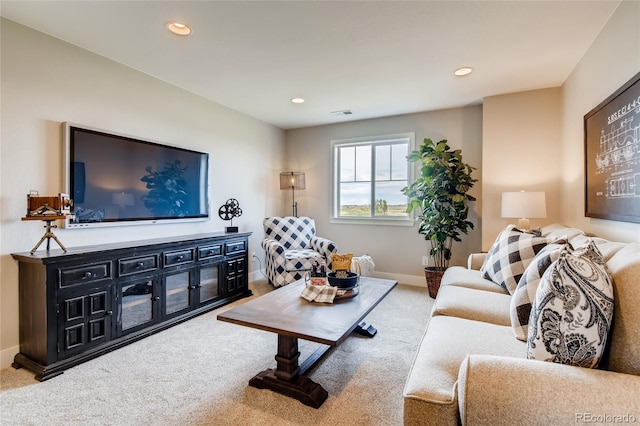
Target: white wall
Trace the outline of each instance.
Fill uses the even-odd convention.
[[[569,77],[563,87],[563,99],[562,118],[563,122],[562,213],[564,222],[568,225],[586,230],[602,237],[620,241],[640,242],[640,224],[620,222],[588,218],[584,216],[584,162],[583,117],[594,108],[640,71],[640,2],[632,1],[622,1],[617,9]]]
[[[26,208],[26,194],[33,189],[44,195],[53,195],[62,191],[61,122],[68,121],[203,151],[210,153],[210,174],[212,220],[193,224],[133,226],[103,229],[55,230],[56,235],[69,247],[169,236],[177,236],[222,230],[226,223],[218,218],[217,209],[229,198],[237,198],[244,214],[233,222],[243,231],[253,231],[249,249],[262,256],[259,244],[263,237],[262,218],[282,212],[284,194],[278,189],[277,174],[282,168],[284,157],[284,132],[280,129],[237,112],[91,53],[6,20],[2,20],[1,106],[0,241],[0,367],[6,367],[18,349],[18,266],[9,253],[29,251],[43,234],[42,222],[20,222]]]
[[[530,219],[532,227],[542,226],[560,221],[561,210],[560,205],[561,157],[562,151],[560,109],[561,105],[561,88],[552,88],[488,97],[483,99],[483,163],[482,167],[483,179],[482,193],[483,197],[482,214],[483,219],[482,236],[482,249],[488,250],[499,232],[509,223],[517,223],[517,219],[501,218],[501,192],[525,190],[530,191],[542,191],[546,193],[547,219]]]
[[[357,255],[370,254],[376,264],[376,272],[382,276],[395,276],[400,282],[425,285],[423,267],[421,263],[422,256],[427,254],[427,244],[417,230],[417,223],[414,227],[331,224],[329,220],[330,214],[331,161],[330,140],[411,132],[415,132],[416,148],[428,137],[434,140],[447,139],[452,147],[462,149],[463,160],[478,169],[472,174],[476,178],[481,178],[482,122],[482,106],[470,107],[359,121],[292,130],[286,131],[286,155],[289,169],[306,172],[306,189],[296,193],[300,215],[307,215],[315,218],[319,234],[336,241],[340,253],[352,252]],[[481,224],[479,218],[481,199],[481,181],[470,192],[479,199],[471,205],[470,219],[476,226],[460,243],[456,243],[453,248],[452,265],[466,264],[467,255],[480,249]]]

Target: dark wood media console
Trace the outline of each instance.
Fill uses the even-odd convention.
[[[36,373],[35,378],[42,381],[60,374],[66,369],[223,305],[252,294],[248,287],[248,238],[251,233],[216,233],[183,237],[138,241],[68,249],[66,253],[61,250],[11,254],[19,263],[19,328],[20,350],[12,364],[14,368],[24,367]]]

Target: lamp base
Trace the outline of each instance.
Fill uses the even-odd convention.
[[[238,227],[236,226],[231,226],[229,227],[225,227],[225,232],[228,233],[238,233]]]
[[[530,230],[530,222],[528,218],[520,218],[519,220],[518,218],[518,223],[517,225],[518,229],[526,231]]]

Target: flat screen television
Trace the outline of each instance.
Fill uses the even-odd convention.
[[[63,123],[63,129],[65,145],[64,162],[65,188],[73,202],[72,215],[66,219],[65,228],[79,228],[121,225],[167,223],[209,220],[209,214],[209,154],[70,123]]]

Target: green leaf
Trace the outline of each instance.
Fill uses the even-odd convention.
[[[410,153],[406,159],[411,163],[420,161],[419,178],[400,191],[408,197],[407,213],[420,209],[418,232],[430,243],[429,255],[434,259],[435,267],[446,267],[451,256],[450,246],[452,241],[460,241],[461,232],[466,234],[469,229],[473,229],[473,224],[467,220],[469,209],[467,202],[476,200],[468,192],[477,180],[470,175],[475,168],[462,162],[462,153],[461,149],[451,150],[445,138],[436,144],[429,138],[425,138],[419,149]]]

